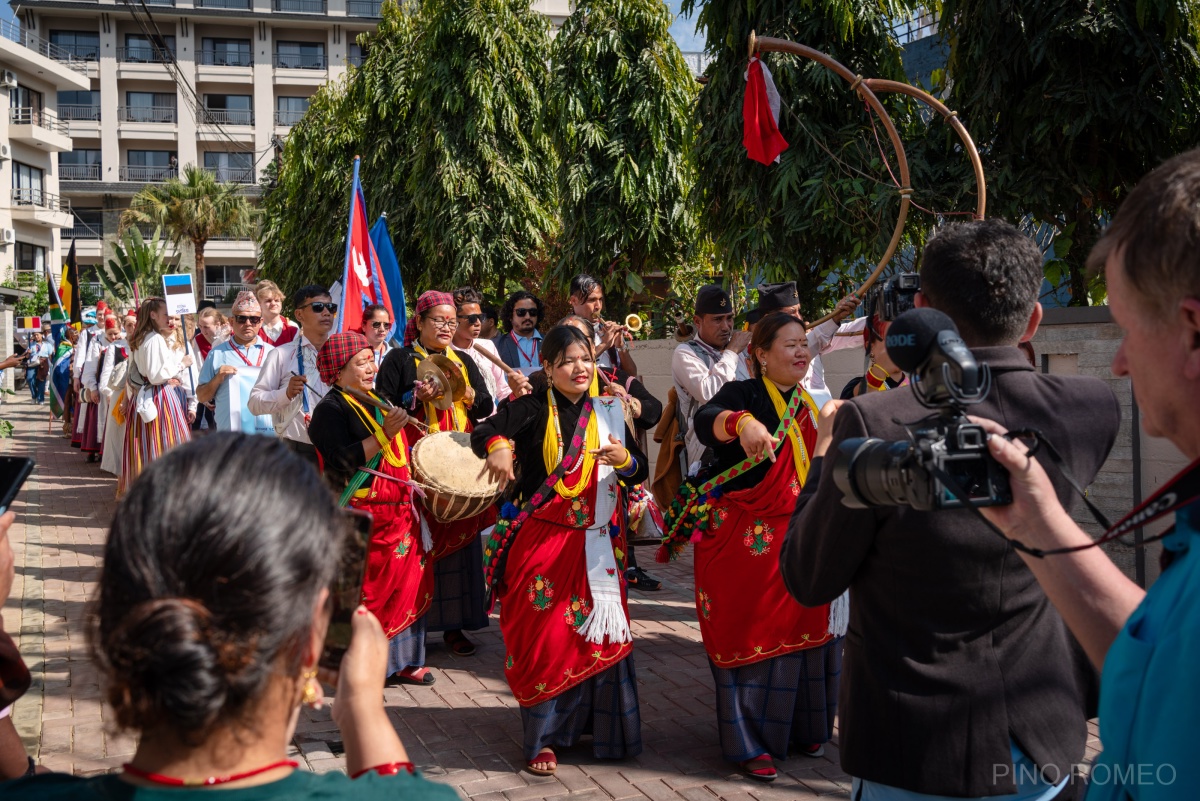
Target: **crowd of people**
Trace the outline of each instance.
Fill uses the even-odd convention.
[[[378,699],[384,681],[424,687],[439,678],[425,665],[427,634],[438,631],[451,654],[466,659],[498,606],[505,677],[521,711],[526,770],[552,776],[561,750],[589,734],[595,759],[636,757],[643,747],[628,591],[654,591],[661,583],[635,565],[635,543],[653,539],[664,562],[694,547],[695,609],[713,680],[720,752],[753,780],[774,780],[779,759],[822,755],[839,721],[841,761],[859,801],[992,797],[1020,801],[1078,797],[1088,720],[1099,708],[1108,774],[1091,789],[1096,798],[1184,798],[1200,784],[1189,735],[1200,701],[1187,676],[1199,652],[1194,466],[1171,497],[1181,514],[1165,545],[1171,564],[1148,594],[1127,580],[1072,521],[1073,486],[1090,484],[1114,446],[1121,414],[1111,387],[1099,379],[1038,373],[1024,348],[1041,323],[1042,254],[1028,237],[1004,221],[984,220],[943,226],[925,246],[915,307],[942,311],[992,378],[991,392],[971,410],[992,436],[986,447],[1010,472],[1013,503],[972,512],[853,504],[832,455],[850,438],[906,439],[905,423],[928,415],[883,346],[891,320],[877,303],[857,317],[858,297],[843,298],[828,321],[808,327],[795,283],[764,284],[737,331],[732,297],[719,285],[703,286],[672,358],[672,388],[665,404],[640,382],[628,328],[603,319],[604,288],[587,274],[570,282],[571,315],[551,324],[536,294],[512,293],[497,316],[474,287],[421,293],[397,343],[393,308],[368,306],[356,330],[333,331],[339,305],[323,286],[304,286],[291,293],[292,321],[282,316],[284,294],[270,281],[237,296],[228,320],[213,308],[199,313],[190,349],[160,298],[122,316],[101,308],[69,358],[76,397],[71,443],[110,466],[117,451],[120,502],[106,548],[92,642],[119,725],[143,736],[122,777],[34,779],[15,786],[17,798],[108,794],[116,784],[259,786],[296,798],[385,792],[397,774],[415,792],[440,797],[414,773]],[[1132,193],[1091,258],[1108,276],[1114,319],[1127,332],[1113,371],[1133,377],[1148,433],[1170,437],[1190,459],[1200,457],[1200,289],[1193,261],[1200,238],[1200,150],[1166,163]],[[337,675],[318,672],[342,506],[371,513],[372,529],[351,646]],[[321,703],[320,678],[336,685],[334,714],[345,736],[349,773],[369,775],[353,792],[341,777],[300,778],[283,754],[301,703]],[[470,450],[497,499],[449,520],[431,514],[416,453],[428,439]],[[847,346],[864,346],[868,367],[833,400],[820,356]],[[1052,446],[1057,464],[1047,473],[1027,446],[1003,434],[1033,429]],[[661,441],[653,481],[645,433]],[[1158,765],[1151,778],[1124,767]]]

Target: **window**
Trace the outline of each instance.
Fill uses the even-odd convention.
[[[254,179],[254,154],[247,152],[206,152],[204,156],[204,169],[214,172],[219,182],[253,183]]]
[[[60,180],[99,180],[101,176],[101,149],[76,149],[70,152],[59,153],[59,174]]]
[[[88,120],[97,121],[101,118],[100,91],[59,91],[57,99],[59,117],[63,119],[84,121]]]
[[[121,60],[126,62],[143,63],[160,63],[174,57],[175,49],[175,37],[171,35],[149,37],[144,35],[136,34],[126,34],[124,53],[119,55]]]
[[[310,98],[306,97],[277,97],[276,124],[280,125],[289,126],[297,124],[309,108]]]
[[[172,151],[142,150],[130,150],[127,155],[128,159],[128,164],[137,166],[156,167],[166,168],[171,166],[176,154]]]
[[[62,233],[64,240],[68,238],[83,239],[103,239],[103,210],[99,208],[80,208],[76,207],[72,209],[74,217],[74,224],[72,228],[67,230]]]
[[[361,45],[357,42],[349,42],[347,60],[348,64],[355,66],[362,66],[367,56],[368,48]]]
[[[206,120],[202,117],[202,121],[220,124],[248,125],[253,124],[252,99],[251,95],[205,95],[205,107],[208,111]]]
[[[227,66],[252,66],[251,41],[247,39],[206,38],[202,39],[201,63],[206,65]]]
[[[13,205],[23,206],[28,205],[42,206],[45,202],[43,195],[44,181],[44,170],[14,161],[12,168]]]
[[[325,47],[323,43],[296,42],[279,41],[276,45],[276,66],[286,68],[313,69],[325,69]]]
[[[178,165],[175,151],[145,150],[129,150],[126,155],[127,163],[120,167],[120,180],[125,181],[140,182],[163,181],[168,177],[176,175]]]
[[[126,95],[126,105],[120,119],[125,121],[138,122],[151,122],[172,123],[176,121],[176,97],[175,93],[140,92],[128,91]]]
[[[44,272],[46,263],[46,248],[41,246],[33,245],[26,243],[17,243],[16,247],[15,268],[17,272],[25,272],[40,275]]]
[[[63,53],[77,59],[98,61],[99,51],[99,36],[98,32],[51,30],[49,36],[50,43],[55,46]]]
[[[34,114],[38,114],[44,109],[44,98],[42,93],[22,86],[19,86],[9,89],[10,103],[10,109],[31,109]]]

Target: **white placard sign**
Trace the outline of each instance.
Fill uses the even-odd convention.
[[[169,315],[181,316],[187,314],[195,314],[197,310],[197,303],[190,273],[179,273],[177,274],[166,274],[162,276],[165,298]]]

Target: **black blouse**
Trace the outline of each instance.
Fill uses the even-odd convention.
[[[542,449],[546,424],[551,411],[544,392],[526,395],[502,406],[497,414],[477,425],[471,435],[472,450],[482,458],[486,458],[487,442],[495,436],[504,436],[514,441],[516,464],[520,467],[515,492],[510,495],[518,506],[541,486],[547,478]],[[564,440],[569,440],[577,425],[585,397],[581,397],[576,404],[554,389],[559,415],[559,422]],[[646,480],[649,475],[647,458],[637,445],[632,432],[626,427],[625,437],[626,447],[637,463],[636,471],[628,478],[618,474],[617,479],[625,486],[634,486]]]
[[[713,398],[696,412],[694,419],[694,428],[700,443],[712,447],[717,462],[701,474],[700,481],[704,481],[745,460],[746,454],[738,438],[724,444],[713,434],[713,426],[718,416],[725,411],[748,411],[773,434],[779,425],[780,418],[761,379],[751,379],[726,383]],[[772,464],[767,458],[748,471],[726,482],[723,486],[727,491],[756,486],[764,479]],[[795,389],[780,393],[785,403],[789,403]]]
[[[392,350],[385,356],[376,380],[376,392],[396,405],[407,409],[411,408],[413,387],[417,380],[417,361],[419,357],[412,346]],[[467,409],[467,417],[473,422],[477,422],[491,414],[494,408],[494,401],[487,389],[487,384],[473,359],[463,352],[455,350],[466,371],[466,375],[470,385],[476,391],[473,405]],[[431,355],[445,352],[430,350]]]
[[[373,433],[336,388],[331,389],[314,408],[308,430],[311,441],[321,455],[325,472],[331,484],[339,488],[344,488],[359,468],[367,463],[362,442]],[[368,413],[373,414],[373,410],[367,407]]]
[[[662,414],[662,403],[649,392],[641,381],[635,377],[630,381],[631,375],[619,368],[615,371],[616,377],[615,383],[624,388],[628,387],[627,392],[641,403],[641,416],[634,420],[634,427],[641,430],[651,430],[658,424]]]

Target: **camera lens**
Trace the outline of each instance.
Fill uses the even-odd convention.
[[[867,508],[875,506],[917,505],[911,497],[907,469],[912,453],[912,446],[906,442],[888,442],[875,438],[853,438],[840,442],[834,470],[835,482],[844,493],[846,506],[854,508]]]

